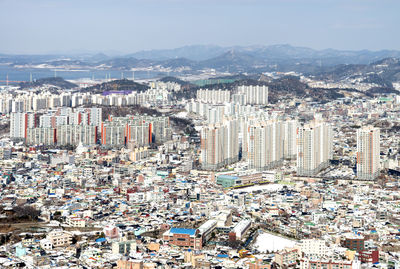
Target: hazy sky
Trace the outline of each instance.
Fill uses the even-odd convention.
[[[358,50],[400,49],[400,0],[217,0],[31,0],[0,0],[0,53],[31,53],[80,52],[84,51],[109,53],[114,52],[128,53],[142,50],[170,48],[196,44],[212,44],[225,46],[238,45],[260,45],[287,44],[322,49],[328,48]]]

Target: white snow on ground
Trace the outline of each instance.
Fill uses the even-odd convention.
[[[294,247],[297,242],[292,240],[291,240],[281,237],[267,233],[261,233],[257,238],[257,239],[254,245],[254,248],[261,252],[274,251],[278,251],[283,249],[286,247]]]
[[[266,185],[257,185],[244,188],[243,188],[232,190],[234,192],[250,192],[254,191],[261,190],[268,192],[275,192],[281,190],[283,187],[283,185],[279,184],[268,184]]]
[[[188,112],[184,111],[177,113],[175,116],[179,118],[187,118],[187,116]]]

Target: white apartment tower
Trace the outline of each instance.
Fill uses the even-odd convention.
[[[27,135],[27,129],[36,127],[36,114],[32,113],[23,113],[17,112],[19,113],[11,113],[10,116],[10,138],[14,140],[22,140],[26,139]]]
[[[366,126],[357,130],[357,178],[364,180],[372,180],[376,179],[379,175],[380,165],[380,132],[379,128],[375,128],[371,126]]]
[[[284,121],[275,121],[261,122],[249,125],[245,131],[247,133],[243,135],[243,138],[247,140],[243,142],[243,157],[248,161],[250,169],[256,169],[260,171],[267,170],[281,164],[284,156]]]
[[[296,142],[297,138],[297,131],[299,127],[299,124],[297,120],[289,120],[284,123],[284,158],[287,159],[295,159],[297,154],[297,146]]]
[[[262,86],[256,85],[258,86],[238,86],[238,94],[233,98],[240,103],[244,101],[245,103],[243,104],[262,105],[267,105],[268,103],[268,87],[264,85]],[[246,97],[241,97],[242,95]]]
[[[332,148],[333,144],[332,137],[332,128],[329,124],[322,122],[314,121],[298,129],[297,140],[297,174],[301,176],[311,176],[315,175],[322,170],[328,167],[329,161],[332,157]]]
[[[212,170],[218,169],[224,166],[224,165],[231,164],[238,161],[239,151],[239,142],[238,138],[239,134],[239,125],[237,120],[227,120],[221,124],[211,125],[205,126],[201,131],[201,151],[200,160],[203,169]]]
[[[222,89],[217,90],[201,89],[197,91],[197,100],[206,103],[217,104],[221,104],[230,102],[230,91],[226,90],[220,90]]]

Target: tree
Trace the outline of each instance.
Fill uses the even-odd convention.
[[[215,238],[216,235],[215,232],[212,232],[211,234],[211,238]]]
[[[18,206],[14,208],[15,215],[17,218],[21,218],[26,219],[26,218],[30,220],[37,220],[40,215],[40,211],[31,206]]]

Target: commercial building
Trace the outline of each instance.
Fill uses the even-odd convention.
[[[345,247],[349,249],[354,250],[358,252],[363,251],[365,248],[365,238],[361,235],[352,234],[348,234],[344,240],[343,245]]]
[[[216,184],[221,186],[225,188],[228,188],[240,185],[245,185],[254,183],[262,181],[262,173],[248,173],[240,175],[225,174],[221,174],[217,176]]]
[[[227,188],[232,187],[239,184],[239,180],[240,181],[238,176],[226,175],[219,175],[218,177],[217,175],[217,180],[216,182],[217,184],[223,186],[221,187]]]

